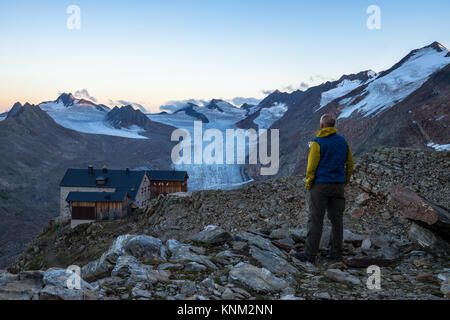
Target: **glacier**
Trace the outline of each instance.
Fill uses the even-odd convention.
[[[172,164],[173,169],[187,171],[189,175],[188,186],[188,190],[210,190],[219,189],[226,190],[240,187],[253,181],[244,171],[244,165],[235,163],[233,164]],[[210,129],[218,129],[225,138],[226,129],[237,129],[236,123],[245,117],[245,111],[235,107],[231,108],[226,105],[219,105],[226,112],[221,112],[215,109],[209,109],[201,107],[196,110],[202,112],[211,121],[208,123],[202,123],[203,130]],[[198,120],[182,112],[172,114],[146,114],[153,121],[163,123],[189,132],[192,138],[194,135],[194,121]],[[192,157],[195,157],[194,150],[198,150],[195,146],[196,141],[192,141],[195,142],[191,146],[191,151]],[[209,142],[203,142],[202,148],[198,148],[199,152],[203,152]],[[180,143],[190,143],[191,141],[184,141]],[[223,152],[225,153],[225,143]]]
[[[106,111],[100,111],[94,107],[82,105],[75,105],[67,107],[62,103],[49,102],[38,105],[40,108],[45,111],[60,125],[69,129],[84,133],[93,134],[99,134],[136,139],[148,139],[138,133],[145,131],[142,128],[135,126],[128,128],[117,129],[111,126],[105,121]]]
[[[282,103],[275,103],[272,107],[266,108],[264,108],[260,110],[260,114],[255,118],[253,122],[257,125],[259,129],[269,129],[275,121],[281,119],[288,110],[288,106],[286,104]]]

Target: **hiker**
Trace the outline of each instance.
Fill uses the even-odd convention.
[[[315,263],[322,234],[324,214],[326,210],[328,213],[328,217],[332,224],[331,241],[331,247],[328,253],[328,258],[335,260],[342,260],[343,232],[343,214],[345,206],[344,186],[348,184],[353,170],[353,156],[349,145],[344,137],[336,132],[335,125],[336,119],[334,115],[330,114],[324,114],[320,120],[320,130],[316,136],[310,144],[306,177],[306,189],[308,189],[307,196],[309,207],[309,213],[306,244],[304,253],[297,253],[293,256],[301,261]]]

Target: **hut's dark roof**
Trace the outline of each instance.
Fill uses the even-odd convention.
[[[102,169],[94,169],[93,174],[89,174],[88,169],[74,169],[68,168],[60,184],[61,187],[90,187],[113,188],[118,192],[127,192],[133,201],[139,188],[146,171],[141,171],[112,170],[108,169],[105,173]],[[106,182],[98,185],[96,181],[100,178]]]
[[[122,191],[116,192],[70,192],[65,200],[68,202],[78,201],[87,202],[122,202],[127,194],[126,192]]]
[[[186,171],[162,170],[149,170],[148,173],[150,177],[150,180],[165,181],[184,181],[185,177],[186,177],[187,173]]]

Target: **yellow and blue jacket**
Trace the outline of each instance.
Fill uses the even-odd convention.
[[[353,171],[354,162],[351,150],[349,145],[344,137],[338,133],[334,127],[326,127],[328,128],[321,129],[311,143],[310,147],[306,177],[306,188],[309,190],[314,182],[323,183],[343,183],[348,184]]]

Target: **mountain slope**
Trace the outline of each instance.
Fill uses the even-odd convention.
[[[91,164],[97,167],[105,165],[112,168],[118,168],[146,166],[156,169],[167,169],[171,166],[170,153],[172,146],[169,132],[160,132],[150,135],[150,139],[129,139],[104,135],[83,134],[60,126],[45,112],[37,106],[27,105],[18,107],[14,115],[10,114],[6,120],[0,122],[0,142],[2,153],[0,160],[0,223],[0,267],[5,265],[18,255],[37,232],[58,214],[59,188],[59,181],[68,167],[84,168]]]
[[[320,116],[328,112],[334,113],[338,118],[337,128],[348,140],[354,153],[358,154],[377,146],[413,147],[426,149],[430,146],[437,148],[450,143],[449,121],[450,99],[449,101],[450,85],[448,77],[450,57],[447,49],[440,44],[434,43],[423,48],[414,50],[391,68],[378,74],[368,71],[310,88],[301,94],[295,93],[300,96],[288,104],[288,111],[270,127],[280,130],[280,175],[304,174],[307,162],[308,144],[319,129]],[[277,92],[270,97],[269,106],[278,101],[288,101],[294,95]],[[252,115],[238,124],[244,127],[253,127],[256,116]],[[258,177],[259,166],[247,166],[247,172],[254,177]],[[356,86],[358,80],[362,85]]]

